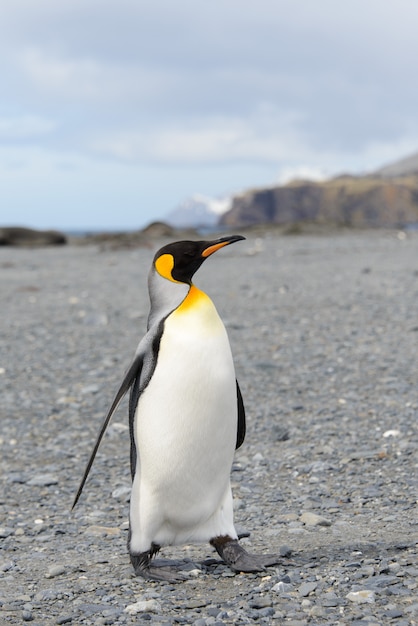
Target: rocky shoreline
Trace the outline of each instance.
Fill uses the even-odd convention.
[[[179,585],[148,583],[133,576],[126,548],[130,480],[126,404],[119,409],[104,441],[78,507],[71,513],[71,503],[103,415],[145,329],[148,304],[146,277],[152,256],[163,240],[141,247],[113,250],[94,245],[41,248],[0,248],[0,270],[3,300],[0,382],[1,387],[0,624],[68,624],[92,626],[131,624],[217,626],[224,624],[333,624],[413,626],[418,623],[418,428],[418,317],[418,234],[374,231],[281,237],[268,233],[221,252],[200,270],[195,282],[210,294],[227,326],[248,416],[248,437],[236,456],[232,474],[236,524],[252,536],[243,540],[250,552],[281,552],[282,564],[261,575],[236,575],[220,562],[209,545],[165,549],[160,557],[178,560],[190,579]]]

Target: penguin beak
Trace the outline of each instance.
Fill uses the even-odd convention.
[[[218,250],[226,246],[241,240],[245,240],[245,237],[239,235],[235,235],[230,237],[225,237],[215,241],[209,242],[208,246],[204,249],[201,255],[203,258],[207,258]]]

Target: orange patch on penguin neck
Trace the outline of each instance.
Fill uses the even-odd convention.
[[[165,278],[173,282],[177,283],[180,281],[175,280],[172,275],[172,271],[174,267],[174,257],[170,254],[167,253],[162,255],[156,259],[155,264],[155,268],[160,275]]]
[[[206,299],[209,299],[207,295],[203,291],[199,290],[196,286],[192,284],[188,293],[186,297],[176,311],[183,312],[192,307],[194,307]]]

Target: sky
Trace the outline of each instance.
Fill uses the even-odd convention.
[[[277,185],[295,177],[324,178],[344,172],[365,173],[418,151],[418,2],[411,0],[185,0],[0,0],[0,224],[63,229],[136,229],[163,217],[193,193],[219,197],[254,187]]]

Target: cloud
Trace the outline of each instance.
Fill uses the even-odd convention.
[[[294,175],[317,175],[374,168],[418,149],[418,95],[414,79],[418,45],[416,34],[418,6],[415,0],[400,0],[395,4],[372,0],[354,0],[343,4],[330,0],[258,0],[197,3],[193,0],[139,2],[135,0],[73,0],[69,2],[18,0],[4,5],[0,25],[0,70],[2,77],[2,99],[0,103],[0,140],[6,148],[0,153],[5,175],[11,179],[10,199],[20,194],[24,206],[25,174],[33,186],[29,203],[47,204],[49,195],[40,189],[59,171],[60,190],[80,190],[76,200],[91,192],[86,181],[94,180],[97,186],[114,171],[112,183],[116,198],[129,189],[148,205],[171,208],[181,199],[175,195],[198,191],[212,195],[257,184],[272,183]],[[164,180],[157,193],[150,193],[149,170],[153,170],[153,181]]]
[[[0,142],[7,142],[27,140],[50,134],[57,128],[57,121],[48,119],[34,115],[24,115],[18,116],[0,117]]]
[[[104,76],[99,64],[93,60],[67,59],[54,58],[49,56],[39,48],[24,49],[21,55],[21,67],[28,78],[35,86],[48,92],[54,92],[65,98],[72,94],[77,98],[97,96],[100,92],[98,87]]]
[[[172,5],[163,0],[147,4],[124,0],[118,3],[75,0],[71,5],[44,0],[34,6],[29,0],[19,0],[25,17],[9,7],[3,15],[6,57],[11,55],[24,90],[51,114],[60,116],[62,131],[57,137],[64,148],[84,150],[95,144],[98,155],[101,151],[117,158],[134,159],[148,153],[155,160],[160,153],[163,162],[196,158],[201,162],[228,154],[243,158],[274,158],[280,144],[288,146],[288,138],[296,135],[295,149],[337,152],[361,150],[384,135],[394,141],[417,129],[413,80],[405,81],[407,61],[416,50],[415,33],[409,20],[397,30],[396,19],[403,9],[418,17],[418,10],[412,0],[401,0],[394,11],[375,0],[355,1],[343,7],[330,0],[301,3],[298,10],[290,0],[261,0],[256,5],[248,0],[230,0],[221,7],[216,3],[198,4],[184,0]],[[298,121],[277,125],[277,116],[259,114],[263,105],[278,109],[285,118],[297,115]],[[177,158],[170,146],[176,137],[184,141]],[[153,150],[146,146],[155,139]]]
[[[306,140],[298,130],[298,114],[278,110],[268,105],[261,105],[258,109],[248,116],[211,117],[197,116],[186,121],[179,119],[176,124],[165,123],[158,128],[145,128],[131,132],[119,132],[99,134],[90,140],[88,147],[92,152],[103,156],[132,161],[149,161],[154,163],[199,165],[218,162],[222,163],[234,161],[241,162],[255,161],[274,162],[288,158],[294,158],[304,147]]]

